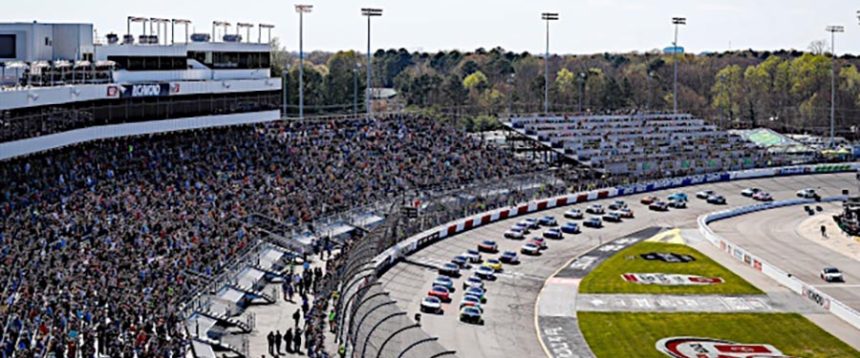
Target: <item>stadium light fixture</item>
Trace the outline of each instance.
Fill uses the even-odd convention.
[[[673,54],[676,58],[673,62],[674,66],[673,67],[673,113],[677,115],[678,111],[677,96],[677,85],[678,71],[677,73],[678,61],[677,56],[679,51],[678,50],[678,29],[679,25],[686,25],[686,17],[672,17],[672,23],[675,28],[674,34],[673,49]]]
[[[835,146],[835,75],[835,64],[836,60],[835,45],[835,34],[838,33],[844,32],[844,27],[839,25],[826,26],[826,31],[831,32],[831,53],[832,57],[831,66],[831,99],[830,122],[830,140],[829,145],[831,149]]]
[[[307,5],[297,4],[295,6],[295,10],[299,15],[299,62],[299,116],[300,120],[303,119],[303,14],[312,12],[313,5]]]
[[[184,33],[185,35],[185,43],[188,43],[189,34],[188,31],[188,27],[191,22],[190,20],[182,19],[172,19],[171,21],[172,25],[171,32],[171,44],[175,43],[174,40],[175,28],[175,24],[180,24],[184,25],[185,29]]]
[[[143,34],[147,33],[146,32],[146,26],[145,22],[147,21],[147,18],[143,17],[128,16],[127,19],[127,35],[131,35],[131,23],[138,23],[138,22],[143,24],[142,27]]]
[[[156,26],[158,44],[161,44],[162,38],[162,24],[164,28],[164,39],[166,44],[167,25],[171,20],[163,18],[158,18],[152,17],[154,18],[150,18],[150,24]]]
[[[245,41],[250,43],[250,33],[251,27],[252,29],[254,25],[250,23],[244,23],[240,22],[236,24],[237,28],[237,36],[239,33],[240,28],[245,28],[246,32],[246,37]]]
[[[545,89],[544,110],[544,114],[548,116],[548,108],[549,102],[548,98],[549,78],[549,70],[548,66],[549,60],[549,25],[550,21],[554,21],[559,19],[559,13],[550,13],[544,12],[541,17],[546,23],[546,38],[545,65]]]
[[[274,28],[274,25],[261,23],[257,25],[258,27],[258,43],[262,43],[262,30],[265,29],[268,31],[268,43],[271,43],[271,29]]]
[[[213,31],[212,38],[213,42],[215,42],[217,37],[216,36],[216,28],[218,27],[222,27],[222,32],[225,36],[227,33],[227,29],[231,26],[231,22],[221,21],[214,21],[212,22],[213,26]]]
[[[367,116],[369,120],[372,116],[371,101],[372,86],[371,83],[372,62],[371,45],[371,18],[382,16],[382,9],[374,8],[361,8],[361,15],[367,17],[367,67],[366,96]]]

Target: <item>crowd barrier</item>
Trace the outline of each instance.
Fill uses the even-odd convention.
[[[860,330],[860,312],[855,310],[778,267],[751,253],[745,249],[714,233],[708,225],[712,222],[759,211],[788,206],[817,203],[809,199],[795,199],[789,200],[765,203],[722,211],[701,216],[697,219],[700,232],[707,240],[736,259],[766,275],[797,294],[802,296]],[[822,202],[828,202],[845,200],[845,196],[837,196],[822,199]]]
[[[377,276],[380,276],[404,257],[412,254],[445,238],[494,222],[558,207],[596,200],[700,184],[769,177],[860,171],[860,162],[847,163],[800,165],[713,173],[663,179],[649,182],[611,187],[575,193],[523,203],[514,207],[497,209],[478,214],[441,225],[404,240],[384,251],[374,259]]]

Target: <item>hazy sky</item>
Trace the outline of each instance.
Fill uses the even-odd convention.
[[[544,48],[544,25],[540,18],[541,11],[559,12],[561,19],[551,24],[551,51],[558,53],[582,53],[642,51],[669,46],[673,35],[671,16],[686,16],[689,24],[681,29],[679,42],[688,52],[719,51],[730,49],[806,49],[811,41],[828,38],[825,25],[838,24],[845,26],[845,33],[837,34],[837,53],[860,53],[860,28],[857,17],[860,0],[514,0],[369,0],[365,1],[337,0],[316,1],[300,0],[314,6],[313,13],[305,15],[304,42],[306,51],[317,50],[366,49],[366,20],[359,15],[361,7],[378,7],[384,10],[383,16],[373,20],[373,47],[431,51],[442,49],[472,50],[478,47],[491,48],[497,46],[516,51],[542,52]],[[101,36],[109,32],[124,33],[126,15],[191,19],[197,32],[211,32],[211,20],[275,24],[272,36],[278,36],[290,51],[298,49],[298,17],[292,6],[298,2],[278,0],[206,0],[190,1],[168,0],[113,1],[97,0],[30,0],[4,5],[0,21],[91,22]],[[256,41],[256,29],[251,37]],[[140,31],[140,24],[133,31]]]

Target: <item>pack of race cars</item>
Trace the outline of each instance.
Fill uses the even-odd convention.
[[[496,280],[496,274],[503,271],[503,265],[516,265],[520,262],[518,254],[513,251],[506,251],[499,253],[497,242],[490,240],[482,240],[475,249],[468,249],[463,253],[452,258],[451,262],[442,264],[438,269],[438,275],[420,304],[420,310],[425,313],[444,314],[444,305],[452,302],[452,293],[457,289],[454,280],[463,277],[461,272],[473,269],[472,275],[463,278],[462,287],[464,294],[458,306],[458,319],[463,322],[477,324],[483,324],[483,306],[487,301],[487,293],[484,282]],[[496,254],[498,257],[489,257]]]
[[[499,252],[499,246],[494,240],[482,240],[476,247],[456,256],[438,268],[438,275],[420,306],[421,312],[443,314],[443,305],[452,301],[451,293],[455,291],[454,279],[461,278],[461,271],[473,269],[472,275],[463,279],[462,288],[465,293],[458,307],[459,313],[458,319],[463,322],[478,324],[483,324],[483,306],[487,301],[487,292],[483,282],[496,280],[496,274],[503,271],[504,265],[518,265],[520,261],[517,251]],[[515,223],[502,235],[507,239],[524,241],[519,250],[519,254],[530,256],[538,256],[548,248],[547,240],[563,240],[567,234],[580,234],[584,228],[599,229],[607,222],[618,223],[635,217],[632,209],[622,200],[615,200],[605,207],[600,204],[591,204],[584,209],[572,208],[562,213],[567,222],[559,223],[554,216],[546,215],[539,218],[526,218]],[[688,200],[687,193],[675,192],[667,196],[665,200],[652,195],[645,195],[639,202],[652,211],[666,211],[686,208]],[[725,197],[711,190],[703,190],[695,193],[695,197],[713,205],[727,205]],[[741,195],[759,201],[769,201],[773,200],[770,194],[761,189],[752,187],[741,190]],[[837,281],[842,277],[836,268],[828,268],[821,272],[822,279],[829,281]],[[797,197],[819,199],[816,189],[808,188],[796,192]]]

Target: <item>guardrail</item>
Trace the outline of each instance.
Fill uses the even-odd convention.
[[[860,312],[855,310],[798,278],[761,258],[732,242],[714,233],[708,225],[712,222],[764,210],[796,205],[813,204],[817,202],[810,199],[792,199],[794,200],[779,201],[726,210],[703,215],[697,219],[699,230],[707,240],[734,258],[759,271],[797,294],[802,296],[833,314],[856,328],[860,330]],[[822,198],[821,202],[828,202],[845,200],[845,196],[834,196],[836,197]]]

